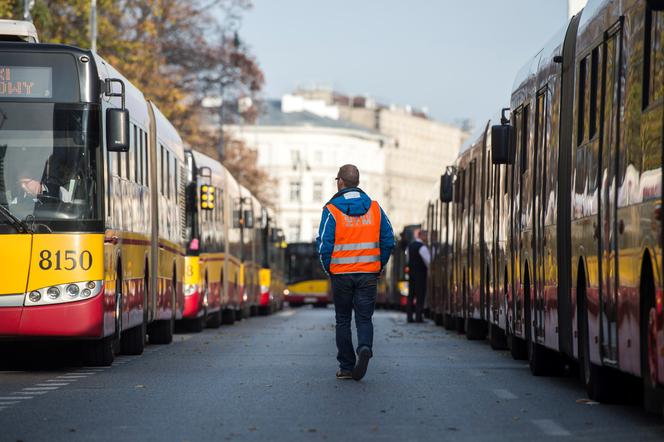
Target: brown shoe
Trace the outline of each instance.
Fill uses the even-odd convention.
[[[341,380],[345,380],[352,379],[352,374],[350,371],[340,370],[336,373],[336,378]]]

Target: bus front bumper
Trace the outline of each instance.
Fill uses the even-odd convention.
[[[76,302],[41,306],[34,306],[0,307],[0,339],[12,338],[99,338],[104,335],[104,295],[98,295],[93,298]]]

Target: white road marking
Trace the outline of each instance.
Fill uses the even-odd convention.
[[[93,372],[77,372],[79,371],[71,373],[73,375],[93,375],[97,373]]]
[[[504,389],[496,389],[492,390],[495,395],[502,399],[508,400],[517,399],[517,396],[512,393],[508,390]]]
[[[24,391],[47,391],[56,390],[60,388],[59,386],[51,386],[43,387],[45,386],[41,386],[39,387],[28,387],[21,389]]]
[[[5,397],[0,397],[0,400],[24,400],[31,399],[31,397],[19,396],[3,396]]]
[[[6,406],[0,406],[0,411],[1,411],[7,408]]]
[[[48,391],[21,391],[19,392],[15,392],[15,394],[30,395],[40,395],[48,393]]]
[[[547,435],[552,436],[571,436],[571,433],[565,429],[553,420],[549,419],[535,419],[531,421],[543,432]]]
[[[285,317],[289,317],[294,315],[295,313],[296,315],[296,310],[287,310],[277,314],[277,316]]]
[[[89,377],[86,375],[64,375],[62,376],[58,376],[57,379],[69,379],[73,380]]]
[[[34,385],[37,386],[46,387],[55,386],[59,386],[57,387],[66,386],[70,384],[68,383],[64,383],[60,382],[56,383],[54,382],[50,382],[48,383],[39,383]]]
[[[2,401],[1,403],[0,401],[0,406],[6,406],[13,405],[21,402],[19,401]]]

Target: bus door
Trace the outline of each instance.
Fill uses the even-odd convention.
[[[534,326],[534,337],[544,337],[544,317],[545,253],[544,225],[547,193],[546,185],[548,148],[546,138],[547,87],[538,92],[536,100],[535,140],[534,144],[533,161],[533,210],[532,214],[533,238],[532,266],[533,270],[532,286],[533,294],[533,324],[527,324],[527,327]]]
[[[617,304],[616,300],[618,281],[617,237],[618,233],[617,210],[617,181],[619,138],[619,110],[621,98],[620,82],[621,38],[621,21],[606,33],[602,54],[603,63],[594,60],[595,57],[599,58],[599,51],[593,51],[591,63],[591,85],[592,83],[592,70],[596,68],[599,75],[601,64],[602,80],[601,84],[602,98],[599,114],[600,122],[600,166],[598,170],[599,195],[598,232],[600,275],[601,345],[603,357],[613,361],[617,361]]]

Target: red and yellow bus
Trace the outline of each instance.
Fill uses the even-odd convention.
[[[444,323],[465,332],[469,338],[489,337],[494,347],[509,347],[514,357],[527,359],[534,375],[558,373],[566,360],[577,364],[589,396],[596,401],[617,400],[625,387],[625,375],[640,379],[645,408],[661,414],[664,404],[664,279],[662,268],[662,165],[664,114],[664,7],[661,2],[645,0],[618,1],[590,0],[585,8],[531,60],[517,73],[509,109],[503,111],[500,123],[489,124],[464,148],[439,195],[444,210],[430,212],[429,225],[447,227],[445,248],[452,248],[453,263],[435,265],[432,273],[447,275],[448,289],[435,298]]]
[[[110,365],[117,351],[137,355],[143,351],[146,333],[152,343],[170,343],[175,320],[181,316],[183,304],[184,208],[184,153],[181,138],[157,108],[103,59],[88,51],[62,45],[1,43],[0,113],[3,127],[0,136],[0,262],[4,274],[0,281],[0,338],[4,340],[53,339],[85,341],[89,364]]]

